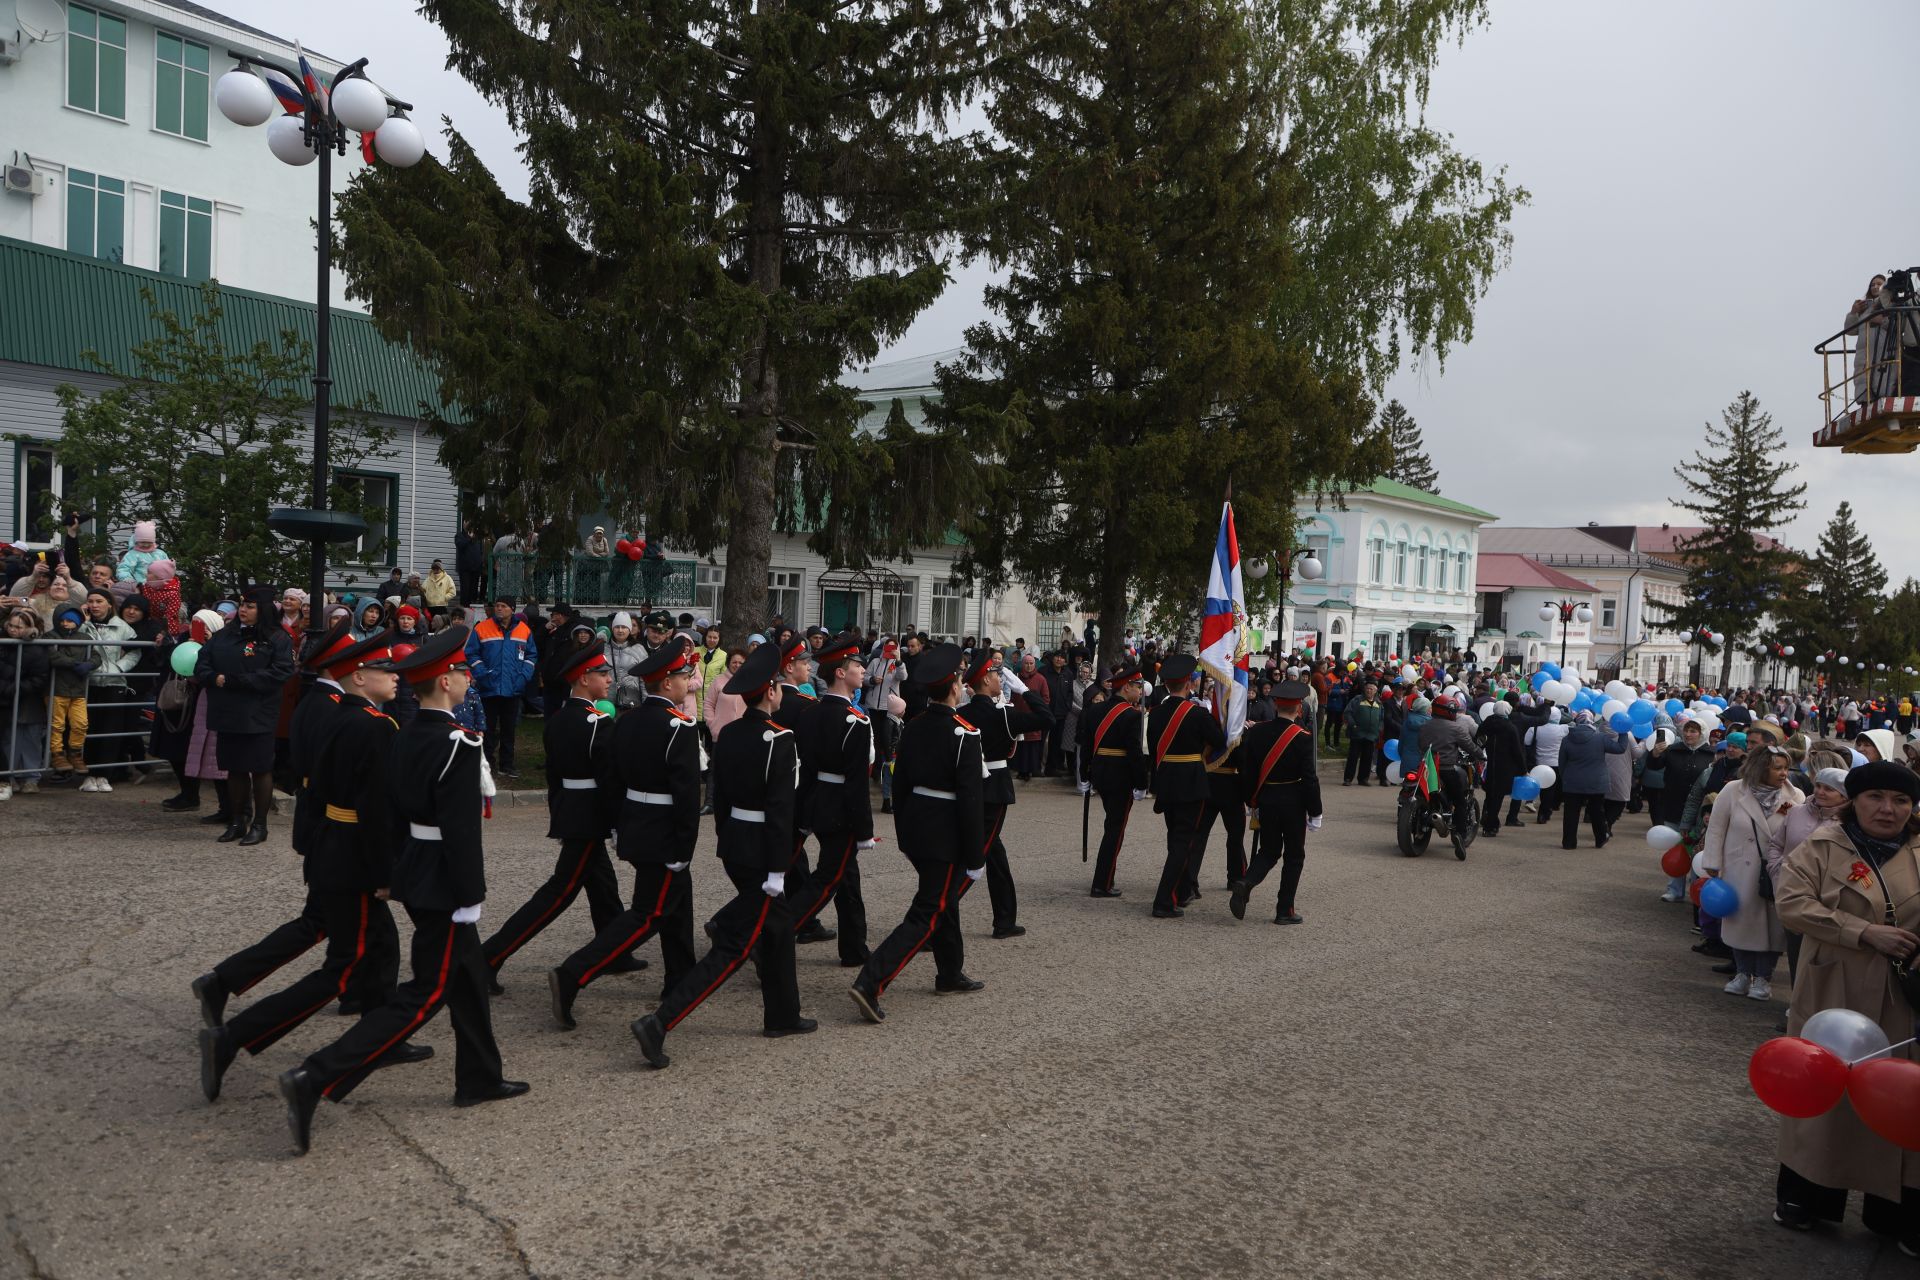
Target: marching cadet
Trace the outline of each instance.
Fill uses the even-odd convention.
[[[918,873],[918,887],[903,921],[872,954],[849,990],[862,1016],[875,1024],[886,1018],[879,1001],[888,986],[929,941],[936,960],[936,991],[942,994],[977,991],[985,985],[964,973],[964,944],[958,921],[959,902],[969,886],[985,874],[984,791],[985,768],[979,731],[959,715],[961,650],[954,644],[940,644],[923,653],[911,677],[928,691],[928,707],[903,729],[896,762],[894,818],[899,845]]]
[[[312,850],[317,814],[307,792],[321,743],[340,712],[345,690],[328,666],[357,645],[346,618],[313,641],[305,664],[320,675],[298,703],[289,728],[289,759],[296,778],[292,830],[292,851],[303,858]],[[190,986],[207,1029],[221,1026],[227,999],[242,993],[328,937],[326,910],[310,880],[301,914],[194,980]],[[373,952],[355,969],[342,1001],[342,1013],[359,1013],[387,1002],[397,982],[398,938],[390,913],[383,907],[369,918],[369,942]]]
[[[1156,811],[1162,815],[1166,826],[1166,856],[1152,906],[1154,918],[1179,918],[1182,914],[1179,898],[1202,826],[1205,804],[1210,795],[1205,766],[1208,753],[1221,753],[1228,747],[1222,725],[1189,695],[1197,660],[1193,653],[1168,654],[1161,662],[1159,687],[1166,693],[1148,715],[1147,737],[1152,753],[1152,786]]]
[[[761,982],[764,1036],[775,1038],[815,1031],[817,1022],[801,1015],[797,988],[792,914],[783,894],[793,857],[798,755],[793,732],[772,720],[784,694],[776,681],[783,661],[781,645],[770,643],[757,647],[728,681],[727,691],[744,699],[746,711],[723,729],[716,742],[713,763],[713,807],[722,864],[737,893],[708,924],[713,946],[670,990],[655,1011],[633,1022],[630,1028],[648,1062],[658,1069],[670,1065],[663,1047],[665,1036],[730,978],[751,953]]]
[[[403,823],[406,832],[391,879],[391,896],[403,903],[414,926],[411,948],[411,975],[388,1004],[366,1015],[343,1037],[279,1078],[295,1150],[306,1153],[318,1100],[342,1101],[446,1004],[455,1032],[456,1106],[470,1106],[525,1094],[528,1084],[504,1079],[490,1020],[487,966],[476,926],[486,893],[481,829],[483,737],[458,727],[452,714],[464,701],[471,679],[463,652],[469,628],[455,623],[394,664],[397,674],[412,685],[421,708],[413,721],[394,738],[386,767],[387,802],[397,835]]]
[[[1245,877],[1247,865],[1245,845],[1246,813],[1240,790],[1239,770],[1242,757],[1241,742],[1235,742],[1223,756],[1209,752],[1206,766],[1208,791],[1199,831],[1182,885],[1179,905],[1183,906],[1199,896],[1199,873],[1215,822],[1220,821],[1227,833],[1228,887]]]
[[[831,900],[837,909],[839,957],[842,967],[859,967],[868,960],[867,923],[858,862],[858,852],[874,846],[869,774],[874,758],[873,726],[868,714],[854,703],[867,675],[860,634],[848,632],[824,641],[812,656],[825,687],[806,718],[794,726],[802,773],[799,825],[819,836],[819,862],[812,875],[790,883],[797,939]]]
[[[1138,668],[1124,661],[1105,681],[1112,694],[1096,705],[1093,715],[1083,711],[1081,726],[1082,756],[1091,760],[1088,785],[1101,796],[1105,822],[1093,873],[1091,896],[1098,898],[1119,898],[1122,892],[1112,886],[1132,802],[1145,796],[1149,775],[1145,743],[1146,717],[1139,707],[1145,684]]]
[[[392,836],[383,783],[388,752],[398,727],[380,708],[392,700],[397,682],[389,650],[399,633],[390,630],[356,643],[323,647],[317,660],[326,674],[324,686],[315,689],[303,703],[330,707],[314,758],[302,758],[302,793],[306,798],[306,823],[296,814],[295,833],[311,900],[317,905],[328,946],[322,966],[281,991],[256,1002],[227,1023],[199,1031],[202,1089],[209,1102],[217,1100],[225,1073],[241,1049],[255,1056],[338,998],[344,1000],[363,967],[393,968],[398,961],[385,950],[398,944],[386,896],[391,876]],[[399,1045],[387,1059],[389,1065],[432,1057],[431,1046]]]
[[[572,1008],[578,993],[652,936],[659,935],[664,962],[664,991],[669,992],[695,967],[690,867],[701,816],[701,780],[707,764],[694,720],[680,710],[698,662],[690,638],[677,636],[674,643],[663,643],[631,669],[646,689],[645,699],[614,723],[612,756],[618,775],[615,794],[622,794],[616,829],[618,856],[635,867],[633,906],[610,922],[593,940],[548,974],[553,1016],[564,1029],[574,1029]]]
[[[781,722],[799,737],[818,702],[812,688],[815,654],[808,634],[781,627],[768,637],[780,654]],[[814,780],[803,759],[797,788],[792,863],[785,869],[796,890],[811,879],[810,861],[805,848],[810,829],[806,826]],[[837,931],[821,924],[815,915],[794,932],[796,944],[833,940]],[[864,936],[860,941],[860,949],[864,950]]]
[[[556,676],[569,687],[567,702],[547,715],[544,731],[550,821],[548,836],[561,842],[553,872],[484,944],[493,995],[502,993],[497,974],[511,956],[566,910],[585,887],[596,938],[619,916],[618,882],[607,849],[607,838],[620,807],[620,792],[613,757],[613,720],[595,709],[595,702],[606,699],[612,684],[612,669],[605,656],[605,641],[596,638],[565,659]],[[632,972],[646,967],[646,961],[622,955],[609,965],[610,972]]]
[[[973,695],[962,711],[962,718],[978,729],[987,776],[984,782],[986,883],[992,906],[992,938],[1004,939],[1023,935],[1027,930],[1017,923],[1017,894],[1002,836],[1007,810],[1017,799],[1009,764],[1022,734],[1050,729],[1056,720],[1045,702],[1026,698],[1026,686],[1017,675],[1001,666],[994,651],[983,645],[967,668],[966,683]],[[1002,691],[1021,700],[1020,709],[1001,704]]]
[[[1297,723],[1309,689],[1302,681],[1290,680],[1278,685],[1275,695],[1277,719],[1249,726],[1242,738],[1241,797],[1248,808],[1257,813],[1258,849],[1244,878],[1232,883],[1230,908],[1236,919],[1243,919],[1249,895],[1277,863],[1283,863],[1275,922],[1282,925],[1299,924],[1303,919],[1295,909],[1295,897],[1304,861],[1306,832],[1320,829],[1322,808],[1313,735]]]

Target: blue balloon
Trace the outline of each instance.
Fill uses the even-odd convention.
[[[1665,709],[1669,716],[1677,716],[1685,710],[1685,705],[1680,699],[1668,699],[1665,704]]]
[[[1631,721],[1637,725],[1641,724],[1650,725],[1657,719],[1658,710],[1651,701],[1637,700],[1628,707],[1628,714]]]
[[[1724,710],[1728,708],[1730,704],[1726,698],[1716,696],[1708,700],[1712,705],[1719,709]]]
[[[1738,894],[1724,879],[1710,878],[1701,887],[1699,905],[1705,914],[1724,919],[1736,913],[1739,908]]]
[[[1618,712],[1609,718],[1609,727],[1617,733],[1624,733],[1630,731],[1634,726],[1632,719],[1626,712]]]
[[[1544,671],[1537,671],[1531,678],[1530,682],[1534,691],[1538,692],[1543,689],[1545,684],[1555,679]]]
[[[1544,672],[1553,680],[1560,680],[1564,677],[1562,669],[1558,664],[1548,661],[1543,661],[1540,665],[1540,670]]]
[[[1401,747],[1398,739],[1388,739],[1382,749],[1384,754],[1389,761],[1398,762],[1401,758]]]
[[[1635,739],[1644,741],[1654,735],[1655,729],[1653,724],[1645,722],[1631,724],[1630,733]]]
[[[1515,778],[1512,784],[1511,793],[1512,798],[1523,802],[1537,799],[1541,793],[1541,787],[1536,781],[1529,777],[1522,775]]]

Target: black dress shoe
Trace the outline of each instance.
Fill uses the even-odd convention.
[[[204,1025],[211,1028],[223,1025],[224,1007],[228,997],[215,973],[210,972],[192,980],[191,990],[199,1006]]]
[[[224,831],[216,838],[218,842],[225,843],[238,841],[248,834],[249,826],[243,822],[230,822]]]
[[[656,1069],[665,1069],[669,1064],[670,1058],[663,1052],[665,1029],[657,1016],[648,1014],[630,1024],[630,1030],[648,1062]]]
[[[552,1011],[556,1022],[564,1029],[573,1030],[577,1027],[571,1011],[579,987],[559,967],[549,970],[547,977]]]
[[[620,974],[640,972],[646,970],[649,966],[649,962],[643,958],[629,954],[618,958],[608,965],[603,972],[614,974]]]
[[[1155,906],[1151,911],[1151,916],[1158,919],[1175,918],[1181,918],[1184,913],[1181,909]]]
[[[502,1080],[480,1090],[469,1093],[457,1092],[454,1099],[455,1106],[464,1108],[521,1096],[531,1091],[528,1082]]]
[[[1115,889],[1095,889],[1090,892],[1090,896],[1096,898],[1118,898],[1122,896],[1122,891]]]
[[[801,1017],[791,1026],[779,1028],[767,1028],[763,1030],[763,1036],[767,1038],[783,1038],[789,1036],[807,1034],[817,1030],[817,1021],[811,1018]]]
[[[1023,926],[1015,925],[1005,929],[995,929],[991,936],[995,939],[1004,939],[1022,936],[1027,932]]]
[[[183,795],[176,795],[161,802],[160,806],[164,811],[173,812],[181,812],[199,809],[200,805],[198,798],[189,798]]]
[[[1200,900],[1203,895],[1196,887],[1180,905],[1184,908],[1189,902]]]
[[[796,932],[794,940],[796,944],[802,944],[829,941],[837,937],[837,930],[821,925],[817,919],[809,922],[805,929]]]
[[[252,846],[266,842],[268,832],[266,823],[262,821],[254,823],[238,843],[243,846]]]
[[[1502,825],[1505,827],[1522,827],[1526,824],[1517,819],[1511,817],[1506,819]]]
[[[303,1155],[309,1151],[312,1121],[320,1096],[305,1069],[293,1069],[279,1076],[278,1089],[286,1104],[286,1117],[296,1154]]]
[[[490,996],[495,997],[505,996],[505,989],[498,978],[497,973],[489,973],[488,986]]]
[[[886,1016],[880,1006],[877,994],[866,991],[856,983],[849,990],[852,999],[864,1019],[871,1023],[879,1023],[884,1021]]]
[[[198,1037],[201,1058],[200,1075],[203,1093],[210,1104],[219,1098],[224,1074],[237,1055],[238,1046],[233,1043],[232,1035],[222,1026],[200,1029]]]
[[[936,978],[936,993],[943,994],[964,993],[982,990],[986,984],[981,980],[972,979],[963,972],[949,978]]]
[[[376,1064],[376,1068],[411,1064],[426,1061],[434,1057],[435,1052],[432,1046],[403,1042],[382,1055]]]
[[[232,815],[224,808],[214,813],[203,817],[199,821],[204,825],[232,825]]]
[[[1251,891],[1251,886],[1242,880],[1237,880],[1232,884],[1229,905],[1230,912],[1238,920],[1244,920],[1247,906]]]
[[[1296,912],[1281,911],[1276,914],[1275,923],[1281,925],[1294,925],[1303,923],[1303,917]]]

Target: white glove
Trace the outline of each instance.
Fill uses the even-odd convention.
[[[1090,793],[1091,789],[1090,782],[1082,780],[1077,785],[1078,793],[1084,796]]]
[[[968,870],[965,873],[970,881],[978,881],[984,876],[985,872],[984,864],[982,867]]]
[[[904,717],[907,708],[905,700],[899,694],[889,694],[887,698],[887,710],[896,717]]]
[[[1307,829],[1310,831],[1320,831],[1323,825],[1323,816],[1310,816],[1307,821]]]
[[[480,920],[482,912],[482,904],[475,904],[470,906],[462,907],[455,909],[452,914],[452,922],[456,924],[475,924]]]
[[[1004,689],[1013,694],[1025,694],[1029,689],[1014,671],[1003,669],[1001,673],[1001,682]]]
[[[876,847],[877,841],[871,837],[857,842],[856,847],[856,851],[862,851]]]
[[[1136,801],[1142,801],[1147,799],[1149,795],[1149,791],[1145,789],[1134,789],[1132,793],[1132,798]]]
[[[666,869],[670,872],[676,873],[684,871],[690,866],[690,862],[684,862],[666,864]]]
[[[763,892],[775,897],[781,896],[784,892],[785,873],[774,872],[769,873],[762,886]]]

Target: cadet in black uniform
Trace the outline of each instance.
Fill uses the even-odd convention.
[[[801,686],[812,686],[814,653],[807,634],[782,627],[771,634],[768,640],[780,653],[779,681],[781,690],[779,709],[782,724],[796,735],[796,744],[817,705],[817,697]],[[806,845],[813,778],[803,759],[797,785],[792,860],[785,871],[796,892],[812,878]],[[836,931],[823,925],[815,915],[794,931],[796,944],[834,940]],[[790,912],[797,911],[792,898],[787,903]]]
[[[396,672],[413,686],[421,708],[415,719],[395,736],[387,765],[387,798],[397,836],[404,823],[405,834],[391,880],[391,896],[403,903],[413,924],[410,978],[387,1005],[364,1016],[346,1035],[279,1078],[295,1149],[304,1154],[309,1145],[312,1120],[320,1098],[341,1101],[446,1003],[456,1038],[456,1105],[467,1106],[526,1094],[528,1084],[505,1080],[490,1023],[487,968],[476,926],[485,896],[481,787],[482,737],[457,726],[452,711],[463,702],[471,679],[463,654],[469,628],[454,623],[396,664]]]
[[[289,727],[289,758],[295,777],[292,849],[304,858],[313,847],[317,811],[309,800],[308,787],[321,742],[340,711],[344,690],[328,665],[359,645],[350,632],[350,620],[344,619],[312,642],[305,665],[321,673],[297,705]],[[327,938],[327,912],[310,880],[301,915],[275,929],[259,942],[233,955],[193,981],[191,987],[206,1027],[220,1027],[228,998],[242,993]],[[363,1012],[390,999],[397,981],[398,939],[390,914],[383,909],[370,922],[369,938],[375,954],[356,967],[342,1002],[342,1012]]]
[[[1094,870],[1091,897],[1116,898],[1122,895],[1112,884],[1133,800],[1145,794],[1149,773],[1145,742],[1146,717],[1139,707],[1144,682],[1138,669],[1125,662],[1106,679],[1112,693],[1089,714],[1084,708],[1080,724],[1083,758],[1090,760],[1088,785],[1100,795],[1104,813],[1104,826]]]
[[[665,1035],[730,978],[749,954],[753,954],[762,990],[764,1036],[775,1038],[814,1031],[817,1023],[800,1015],[791,910],[783,895],[792,860],[798,756],[793,733],[772,719],[784,695],[775,682],[781,662],[780,646],[770,643],[755,649],[729,680],[728,691],[745,700],[745,713],[724,728],[716,741],[713,763],[713,804],[721,861],[737,893],[709,923],[714,945],[667,994],[657,1010],[630,1025],[644,1056],[657,1069],[670,1064],[663,1047]]]
[[[1208,798],[1204,807],[1200,828],[1181,889],[1180,903],[1182,907],[1199,895],[1199,873],[1215,821],[1219,820],[1227,833],[1228,889],[1235,880],[1245,879],[1247,865],[1245,843],[1246,819],[1244,802],[1240,794],[1239,769],[1243,754],[1240,742],[1236,742],[1223,757],[1209,752],[1207,766]]]
[[[604,641],[596,638],[566,658],[554,674],[568,686],[570,695],[562,707],[548,710],[544,730],[550,820],[548,836],[562,842],[553,872],[484,944],[495,995],[500,992],[498,973],[512,955],[567,909],[585,887],[596,938],[621,913],[617,880],[607,850],[607,840],[621,804],[613,758],[613,720],[593,707],[611,690],[612,670],[604,654]],[[629,972],[645,967],[645,961],[623,957],[611,966],[613,972]]]
[[[861,635],[849,632],[825,641],[813,656],[823,691],[805,719],[794,725],[802,772],[799,826],[819,836],[819,864],[812,875],[789,883],[798,940],[830,900],[836,905],[840,964],[844,967],[859,967],[869,958],[866,916],[857,853],[874,845],[869,773],[874,759],[873,723],[866,712],[852,702],[866,680]]]
[[[1154,809],[1163,816],[1166,828],[1166,856],[1152,906],[1154,918],[1177,918],[1183,914],[1178,901],[1202,828],[1203,811],[1210,794],[1205,769],[1207,754],[1223,752],[1227,745],[1224,729],[1211,713],[1188,695],[1198,660],[1191,653],[1173,653],[1160,663],[1161,687],[1165,695],[1148,715],[1147,740],[1152,754]]]
[[[617,824],[617,856],[634,865],[636,878],[632,905],[585,946],[548,974],[554,1019],[569,1030],[575,1026],[571,1008],[579,992],[656,933],[660,937],[665,973],[663,990],[669,992],[695,967],[690,862],[698,836],[702,778],[707,764],[694,720],[679,709],[697,665],[691,640],[678,635],[631,668],[647,690],[643,701],[620,717],[611,731],[620,802]]]
[[[894,815],[899,846],[918,872],[918,887],[903,921],[874,952],[850,988],[862,1016],[873,1023],[884,1020],[879,998],[915,955],[931,941],[936,963],[936,992],[973,992],[985,986],[964,973],[964,944],[958,921],[959,902],[969,886],[985,873],[984,768],[979,731],[959,715],[961,649],[943,643],[923,653],[912,678],[928,690],[927,709],[903,728],[895,766]]]
[[[1000,667],[995,651],[983,645],[967,668],[966,682],[973,695],[960,714],[979,731],[984,762],[989,774],[984,783],[985,809],[986,883],[993,911],[992,936],[996,939],[1016,937],[1027,932],[1017,921],[1017,894],[1002,836],[1008,807],[1017,801],[1009,763],[1023,733],[1050,729],[1056,720],[1046,703],[1025,697],[1026,688],[1017,675]],[[1003,688],[1021,703],[1018,708],[999,704]]]
[[[1285,681],[1275,689],[1276,720],[1248,726],[1242,740],[1241,794],[1248,808],[1256,810],[1262,846],[1244,878],[1231,886],[1230,910],[1242,920],[1249,895],[1279,861],[1284,859],[1276,913],[1277,924],[1297,924],[1303,921],[1295,909],[1295,897],[1304,861],[1306,832],[1320,826],[1322,807],[1313,735],[1297,723],[1308,688],[1300,681]]]
[[[224,1074],[242,1047],[255,1056],[333,1001],[346,997],[361,966],[393,967],[398,961],[386,951],[398,943],[387,901],[392,851],[392,822],[385,808],[384,778],[387,755],[398,726],[378,708],[392,699],[397,681],[389,651],[398,633],[391,630],[328,654],[325,662],[331,688],[316,689],[311,697],[339,710],[328,718],[316,758],[300,778],[313,820],[294,829],[301,840],[310,899],[318,905],[328,944],[323,965],[280,992],[257,1001],[226,1024],[200,1031],[202,1088],[209,1102],[218,1099]],[[387,1062],[419,1061],[432,1055],[430,1046],[401,1045]]]

